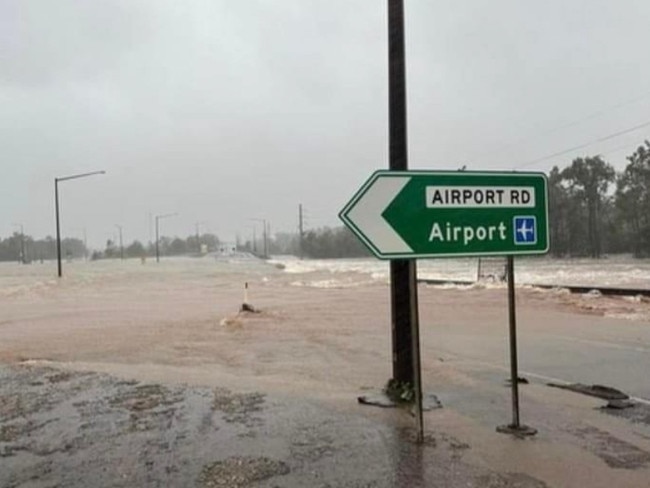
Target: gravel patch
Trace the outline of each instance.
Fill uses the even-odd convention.
[[[289,466],[284,462],[271,459],[264,457],[255,458],[251,457],[231,457],[222,461],[218,461],[207,466],[203,469],[199,478],[200,485],[207,488],[223,487],[234,488],[244,488],[249,486],[253,483],[261,481],[277,476],[285,475],[290,472]]]

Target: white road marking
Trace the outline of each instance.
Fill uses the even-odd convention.
[[[574,383],[569,381],[557,378],[550,377],[548,376],[526,371],[520,371],[521,374],[532,377],[549,382],[551,382],[568,385]],[[650,405],[650,400],[639,397],[629,396],[629,399],[646,405]]]
[[[622,344],[612,342],[592,340],[588,339],[582,339],[573,337],[557,335],[548,335],[548,337],[559,339],[567,341],[576,342],[598,346],[611,348],[615,349],[626,350],[637,352],[650,352],[650,347],[638,346],[630,346]]]
[[[574,381],[570,381],[545,375],[528,371],[519,370],[518,373],[521,375],[532,377],[547,382],[551,382],[565,385],[569,385],[575,383]],[[455,355],[464,361],[469,363],[473,363],[508,372],[510,371],[510,367],[500,365],[479,360],[465,358]],[[646,399],[641,397],[629,396],[629,399],[646,405],[650,405],[650,399]]]

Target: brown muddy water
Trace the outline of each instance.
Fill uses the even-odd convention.
[[[52,264],[5,267],[0,286],[0,487],[108,486],[415,487],[433,486],[504,487],[583,486],[648,486],[650,434],[644,421],[635,423],[599,412],[593,399],[583,399],[533,383],[524,391],[526,411],[542,429],[538,438],[522,441],[496,434],[493,427],[508,420],[509,391],[503,387],[507,358],[505,291],[501,287],[420,288],[425,388],[435,389],[445,408],[426,414],[425,445],[414,443],[413,418],[407,411],[374,409],[357,405],[357,395],[380,389],[391,375],[389,301],[386,283],[365,272],[318,270],[290,274],[276,265],[246,259],[220,260],[208,258],[164,260],[159,264],[133,262],[67,263],[63,280],[54,279]],[[560,291],[518,290],[523,334],[539,334],[539,342],[560,340],[572,326],[570,347],[611,341],[612,327],[629,341],[606,350],[624,354],[628,345],[645,350],[650,304],[641,300],[569,295]],[[261,313],[238,313],[248,283],[248,299]],[[594,368],[588,364],[580,364],[576,375]],[[581,469],[565,466],[567,458]],[[547,350],[538,355],[543,365]]]

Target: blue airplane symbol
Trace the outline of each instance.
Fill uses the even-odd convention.
[[[530,233],[531,237],[531,239],[534,234],[534,229],[531,225],[531,227],[527,227],[527,220],[521,220],[521,225],[517,230],[518,233],[521,234],[522,238],[523,241],[527,241],[529,240],[528,236]]]

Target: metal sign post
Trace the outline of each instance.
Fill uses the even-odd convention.
[[[412,293],[410,302],[411,312],[411,319],[412,359],[413,383],[415,398],[415,409],[417,433],[417,442],[422,443],[424,439],[423,410],[422,401],[421,364],[419,332],[419,316],[417,286],[417,280],[415,266],[415,260],[408,261],[413,268],[411,274],[411,288],[417,292]]]
[[[514,258],[510,254],[507,258],[508,305],[509,313],[509,333],[510,355],[511,379],[512,401],[512,423],[507,425],[498,426],[497,431],[503,433],[508,433],[518,435],[533,435],[537,433],[537,430],[528,426],[520,424],[519,405],[519,395],[518,384],[519,382],[518,371],[516,323],[515,290],[514,275]]]

